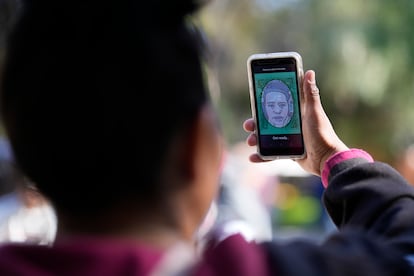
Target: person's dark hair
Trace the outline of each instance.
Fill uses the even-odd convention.
[[[166,187],[160,186],[159,176],[170,141],[181,131],[185,131],[201,108],[208,100],[208,94],[204,86],[200,42],[187,17],[198,10],[200,3],[191,0],[175,1],[160,0],[142,1],[129,0],[107,1],[76,0],[72,1],[33,1],[24,1],[20,16],[9,38],[3,76],[1,100],[1,112],[17,161],[25,173],[36,183],[38,187],[59,209],[75,213],[94,212],[94,203],[99,209],[108,202],[115,202],[129,197],[146,204],[160,198]],[[162,121],[154,117],[154,109],[162,111]]]

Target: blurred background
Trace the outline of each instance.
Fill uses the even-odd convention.
[[[215,70],[214,77],[220,86],[215,95],[229,143],[235,143],[246,136],[241,127],[242,121],[251,115],[249,103],[246,66],[246,60],[249,55],[257,52],[298,51],[302,56],[305,69],[315,69],[324,106],[338,133],[350,146],[366,148],[376,159],[392,163],[396,163],[401,154],[414,140],[414,33],[412,29],[414,22],[414,2],[410,0],[365,0],[220,0],[212,2],[202,13],[202,22],[213,49],[212,66]]]
[[[201,13],[201,21],[212,49],[209,79],[214,100],[220,113],[223,129],[231,150],[236,151],[244,161],[253,149],[243,148],[246,135],[241,126],[244,120],[251,116],[247,78],[246,60],[249,55],[262,52],[297,51],[302,55],[305,70],[310,69],[315,70],[323,104],[339,136],[351,147],[363,148],[370,152],[376,160],[390,163],[404,174],[410,182],[414,184],[414,157],[412,145],[414,141],[414,33],[414,0],[365,0],[215,0]],[[318,237],[334,229],[320,205],[320,183],[317,178],[307,175],[292,162],[273,161],[268,164],[244,164],[256,174],[245,184],[259,187],[258,183],[264,173],[273,186],[271,203],[273,232],[279,237],[300,234]],[[239,183],[246,182],[245,169],[239,171]]]
[[[249,55],[261,52],[298,51],[302,56],[305,70],[311,69],[315,70],[323,104],[339,136],[351,147],[363,148],[372,154],[375,159],[389,163],[402,172],[410,182],[414,184],[414,126],[414,30],[414,0],[334,0],[214,0],[200,12],[198,19],[203,28],[211,50],[207,66],[208,79],[213,99],[220,116],[225,137],[228,144],[228,166],[224,171],[223,185],[236,184],[231,190],[242,188],[257,193],[257,199],[270,215],[271,234],[278,237],[297,235],[320,237],[334,228],[326,217],[320,201],[321,192],[320,179],[305,173],[292,161],[275,161],[264,164],[252,164],[247,161],[247,156],[256,149],[246,147],[244,141],[247,135],[242,128],[242,122],[251,115],[247,77],[246,60]],[[0,0],[0,31],[3,35],[9,29],[18,1]],[[244,203],[227,202],[241,213],[248,214],[249,198]],[[0,63],[4,54],[4,36],[0,36]],[[0,136],[5,134],[0,128]],[[241,210],[242,204],[247,208]]]

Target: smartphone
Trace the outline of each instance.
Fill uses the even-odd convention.
[[[302,59],[299,53],[295,52],[277,52],[275,53],[264,53],[254,54],[248,57],[247,62],[248,79],[251,105],[252,115],[256,123],[257,145],[257,151],[263,160],[285,159],[300,159],[304,157],[306,153],[302,133],[302,125],[300,105],[300,95],[302,87],[303,77],[303,68]]]

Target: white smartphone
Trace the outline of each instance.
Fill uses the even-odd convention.
[[[263,160],[285,159],[300,159],[304,157],[306,153],[302,132],[302,125],[300,105],[300,95],[302,87],[303,77],[303,67],[301,55],[296,52],[278,52],[274,53],[264,53],[254,54],[248,57],[247,62],[248,77],[250,96],[252,115],[256,122],[257,146],[257,151]]]

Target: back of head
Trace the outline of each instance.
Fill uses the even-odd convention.
[[[140,1],[129,0],[109,1],[85,0],[65,1],[25,0],[19,17],[9,39],[2,83],[1,106],[3,119],[14,150],[17,161],[23,170],[52,201],[60,209],[75,213],[89,211],[124,200],[128,197],[144,202],[150,202],[159,198],[165,188],[159,182],[160,171],[171,139],[188,126],[208,97],[204,87],[200,56],[201,49],[193,29],[186,18],[198,9],[198,3],[190,0],[176,2],[164,0]]]

